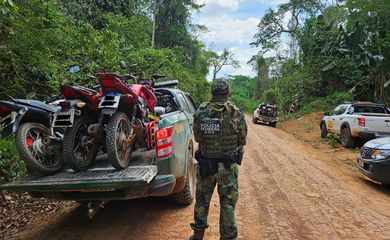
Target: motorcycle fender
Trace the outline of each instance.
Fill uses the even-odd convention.
[[[102,108],[101,110],[102,114],[106,115],[110,115],[110,116],[117,112],[117,108]]]
[[[23,108],[17,112],[11,113],[15,116],[12,116],[13,119],[11,121],[8,125],[3,128],[2,135],[3,138],[6,138],[15,133],[16,133],[17,129],[18,129],[23,118],[27,113],[28,109],[26,106],[25,108]]]

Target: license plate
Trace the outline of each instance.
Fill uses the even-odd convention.
[[[54,115],[53,123],[53,127],[72,127],[73,125],[74,119],[76,114],[79,115],[80,115],[79,111],[73,109],[67,112],[59,112]]]
[[[362,160],[358,160],[358,163],[360,167],[364,168],[364,162]]]

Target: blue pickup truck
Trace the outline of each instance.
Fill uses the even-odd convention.
[[[80,202],[104,202],[112,200],[120,200],[140,198],[150,196],[170,196],[179,204],[187,205],[193,202],[195,193],[196,171],[196,162],[193,157],[195,143],[192,129],[193,117],[196,107],[191,95],[169,85],[165,84],[160,85],[156,84],[155,92],[158,100],[157,107],[160,119],[153,135],[156,148],[151,150],[143,149],[138,149],[132,154],[130,166],[123,170],[117,171],[111,167],[106,155],[98,156],[96,163],[89,171],[75,172],[66,168],[57,174],[49,176],[34,176],[21,180],[2,185],[0,189],[14,191],[28,192],[34,197],[42,197],[63,200],[72,200]]]

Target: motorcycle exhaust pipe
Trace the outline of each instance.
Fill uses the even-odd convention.
[[[133,129],[135,134],[135,138],[137,143],[142,146],[145,146],[146,144],[146,131],[140,119],[134,119],[131,123],[131,125]]]
[[[88,130],[88,134],[100,142],[104,142],[105,141],[106,133],[103,127],[99,124],[93,124],[89,126],[87,132]]]
[[[50,136],[44,136],[42,139],[42,143],[44,146],[55,145],[61,145],[62,143],[63,142],[61,138],[54,137]]]

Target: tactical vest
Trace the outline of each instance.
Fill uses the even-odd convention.
[[[202,156],[206,158],[221,158],[224,152],[228,152],[235,151],[237,148],[238,137],[236,131],[231,123],[230,114],[224,106],[217,104],[215,108],[213,103],[208,103],[200,112],[198,124],[198,129],[200,136],[201,141],[199,143],[199,147],[202,153]]]

